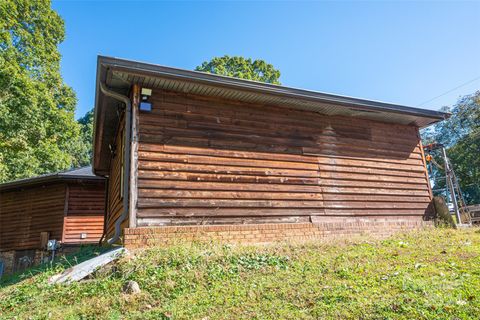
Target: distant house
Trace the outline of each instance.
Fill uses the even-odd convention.
[[[285,239],[308,239],[328,236],[366,233],[383,236],[399,230],[417,228],[427,225],[431,195],[419,130],[448,117],[445,113],[380,102],[322,93],[107,57],[99,57],[97,71],[93,171],[109,179],[106,231],[111,243],[121,241],[133,247],[151,243],[162,243],[174,238],[214,237],[230,241],[263,242]]]
[[[103,178],[93,175],[91,167],[84,168],[51,174],[0,184],[0,261],[3,265],[4,272],[18,271],[32,264],[38,263],[42,256],[46,256],[46,240],[56,240],[61,243],[63,251],[71,251],[82,244],[98,243],[103,233],[103,227],[105,199],[105,182]]]

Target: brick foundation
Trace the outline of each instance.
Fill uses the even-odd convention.
[[[44,262],[48,261],[51,253],[41,250],[35,249],[30,250],[20,250],[0,251],[0,260],[3,264],[3,275],[8,275],[16,272],[20,272],[31,267],[38,265]],[[64,246],[59,249],[56,253],[56,257],[72,254],[80,250],[80,246],[71,245],[73,246]],[[23,262],[19,263],[19,260],[23,258]]]
[[[306,223],[274,224],[222,225],[168,226],[132,228],[125,229],[124,244],[127,248],[132,249],[148,246],[169,244],[178,241],[216,241],[224,243],[234,243],[257,244],[285,241],[300,242],[313,240],[366,235],[378,238],[383,238],[400,231],[420,229],[433,226],[432,222],[426,222],[419,219],[347,218],[332,218],[322,222]]]
[[[39,250],[31,249],[33,250],[23,250],[15,251],[17,250],[4,251],[0,251],[0,260],[3,265],[3,275],[7,275],[12,273],[21,271],[33,266],[40,264],[42,260],[45,255],[43,251]]]
[[[3,251],[1,252],[0,253],[0,261],[2,262],[3,266],[3,274],[9,274],[13,272],[14,261],[15,255],[15,251]]]

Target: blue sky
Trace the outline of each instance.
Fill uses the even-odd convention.
[[[93,107],[94,102],[96,58],[99,54],[148,62],[187,69],[191,69],[214,56],[237,55],[269,61],[282,72],[281,81],[283,85],[433,109],[453,104],[460,95],[468,94],[480,89],[480,2],[173,2],[53,1],[53,8],[65,19],[66,39],[59,48],[62,54],[62,73],[65,80],[76,91],[78,98],[77,118]],[[423,105],[427,101],[473,79],[471,83]]]

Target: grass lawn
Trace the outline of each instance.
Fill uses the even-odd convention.
[[[478,229],[459,230],[437,229],[395,236],[386,240],[351,239],[345,243],[280,244],[269,246],[251,247],[197,244],[188,244],[145,250],[124,258],[113,266],[97,272],[92,279],[67,286],[62,285],[48,286],[47,281],[49,276],[62,269],[63,265],[45,269],[38,273],[21,281],[9,279],[0,286],[0,319],[235,319],[478,319],[480,315],[480,233]],[[122,292],[122,286],[128,280],[137,280],[143,292],[130,296]]]

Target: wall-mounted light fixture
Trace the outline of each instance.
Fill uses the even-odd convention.
[[[139,110],[143,112],[151,112],[152,110],[152,105],[148,100],[152,93],[152,89],[144,88],[142,88],[141,91],[141,99],[139,107]]]

